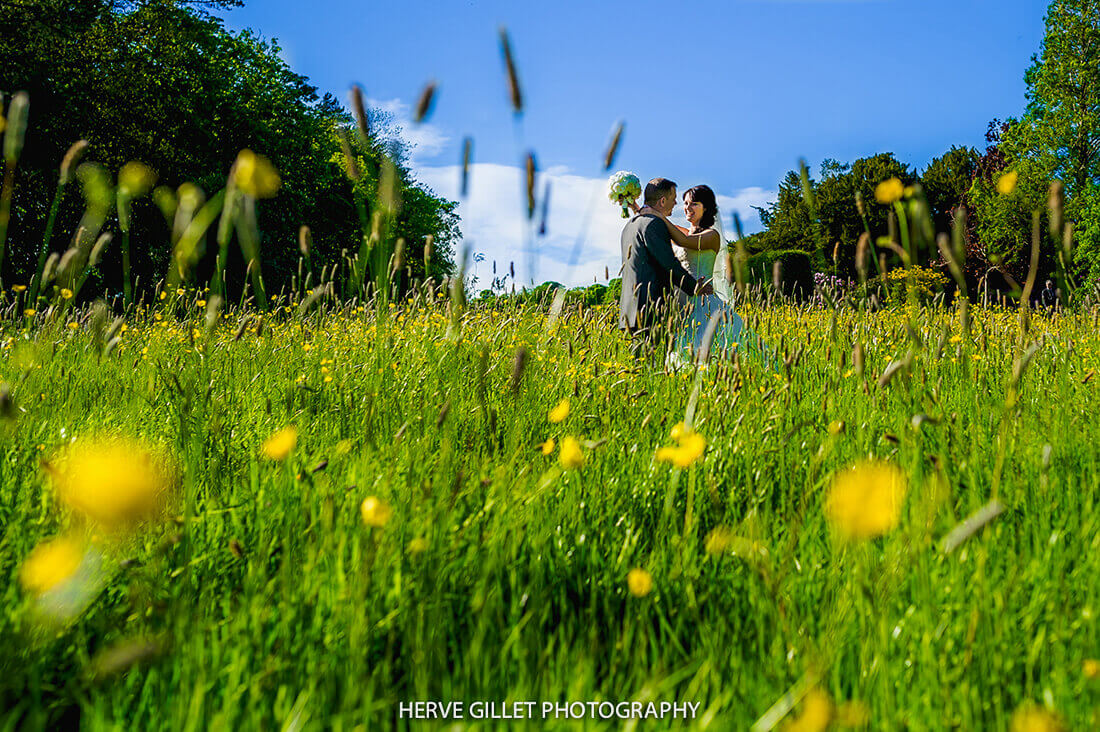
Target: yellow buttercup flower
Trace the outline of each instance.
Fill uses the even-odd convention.
[[[627,574],[627,583],[629,591],[633,596],[641,598],[649,594],[652,590],[652,577],[648,571],[640,568],[634,568]]]
[[[269,198],[276,194],[281,184],[281,180],[273,165],[266,157],[256,154],[248,149],[244,149],[238,154],[234,168],[234,175],[233,179],[238,188],[248,195],[254,198]]]
[[[568,399],[562,399],[556,406],[549,411],[548,420],[552,423],[560,423],[567,417],[570,411],[570,404]]]
[[[1002,175],[997,179],[996,186],[997,192],[1002,195],[1009,195],[1015,190],[1018,180],[1018,171],[1011,171]]]
[[[364,524],[371,527],[382,528],[387,524],[392,515],[392,508],[386,503],[380,499],[374,496],[368,496],[362,503],[360,508],[362,519]]]
[[[874,193],[876,200],[882,204],[890,204],[901,199],[904,193],[904,186],[898,177],[893,177],[877,184]]]
[[[788,732],[822,732],[827,729],[833,717],[833,703],[827,694],[816,688],[807,693],[802,702],[801,713],[782,729]]]
[[[906,490],[905,479],[899,469],[892,463],[880,461],[865,461],[851,467],[836,476],[826,499],[825,509],[828,519],[841,535],[853,539],[868,539],[884,534],[897,526]]]
[[[1100,660],[1094,659],[1085,659],[1082,664],[1082,671],[1085,677],[1091,680],[1094,679],[1100,678]]]
[[[1059,717],[1051,712],[1031,702],[1027,701],[1020,705],[1013,714],[1010,724],[1010,732],[1063,732],[1066,728]]]
[[[84,545],[79,541],[70,537],[63,537],[54,539],[36,547],[23,563],[19,575],[20,581],[26,591],[35,596],[43,594],[72,577],[77,570],[84,556]]]
[[[296,427],[292,424],[278,431],[265,440],[261,448],[265,456],[273,460],[281,461],[287,458],[296,445],[298,434]]]
[[[732,531],[727,526],[718,526],[707,535],[705,542],[705,549],[707,553],[716,556],[724,554],[730,547],[734,538]]]
[[[658,461],[671,462],[678,467],[687,468],[702,456],[705,450],[706,442],[704,437],[696,431],[690,431],[680,437],[677,446],[659,448],[656,455]]]
[[[12,290],[16,293],[20,293],[26,290],[28,286],[22,285],[13,285]]]
[[[555,440],[551,437],[544,442],[540,444],[541,453],[545,456],[552,454],[556,446]]]
[[[28,317],[32,317],[36,314],[36,310],[32,308],[28,308],[23,311],[24,316]]]
[[[49,469],[55,482],[60,499],[71,508],[108,527],[150,518],[162,509],[171,481],[165,459],[137,441],[122,437],[77,441]]]
[[[567,436],[562,439],[559,455],[559,464],[566,469],[576,469],[583,466],[586,459],[584,454],[577,439],[571,436]]]
[[[844,431],[845,425],[843,421],[838,420],[834,420],[829,423],[828,428],[828,433],[834,436],[838,435]]]
[[[682,420],[673,426],[670,433],[671,438],[675,440],[679,440],[691,431]]]

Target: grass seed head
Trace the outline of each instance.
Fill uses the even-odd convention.
[[[421,93],[416,106],[414,117],[414,122],[421,123],[430,115],[433,108],[437,87],[436,83],[434,80],[427,83]]]
[[[15,165],[23,149],[29,109],[29,95],[25,92],[17,92],[13,98],[9,106],[4,133],[4,151],[5,161],[10,167]]]
[[[73,144],[68,150],[65,155],[60,166],[59,179],[59,184],[63,186],[68,184],[72,178],[77,165],[89,146],[89,141],[82,139]]]
[[[513,112],[518,115],[523,113],[523,97],[514,60],[508,33],[505,27],[501,27],[499,31],[501,49],[507,76],[509,96]]]

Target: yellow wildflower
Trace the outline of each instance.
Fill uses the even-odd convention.
[[[834,436],[838,435],[844,431],[845,425],[843,421],[838,420],[834,420],[829,423],[828,428],[828,433]]]
[[[428,542],[426,538],[422,537],[417,537],[408,542],[407,549],[408,553],[414,555],[419,554],[427,550],[428,546]]]
[[[1085,659],[1082,664],[1082,671],[1086,678],[1090,679],[1095,679],[1100,678],[1100,660],[1092,659]]]
[[[691,431],[681,436],[678,446],[659,448],[656,455],[657,460],[671,462],[678,467],[687,468],[702,456],[705,450],[706,442],[704,437],[697,432]]]
[[[261,448],[264,455],[270,459],[280,461],[286,459],[296,445],[298,434],[296,427],[293,425],[289,425],[275,433],[265,440]]]
[[[545,456],[552,454],[556,446],[555,440],[551,437],[544,442],[540,444],[541,453]]]
[[[13,285],[12,290],[16,293],[20,293],[26,290],[28,288],[24,285]]]
[[[548,420],[552,423],[560,423],[567,417],[570,411],[570,404],[568,399],[562,399],[556,406],[549,411]]]
[[[901,181],[896,176],[881,182],[876,187],[874,193],[876,200],[882,204],[890,204],[900,199],[904,192],[904,187]]]
[[[633,596],[641,598],[649,594],[652,590],[652,576],[646,570],[639,568],[634,568],[627,574],[627,583],[629,591]]]
[[[121,523],[137,521],[150,517],[162,508],[170,481],[163,458],[159,458],[147,447],[131,439],[117,437],[104,439],[82,440],[73,444],[56,465],[49,468],[57,487],[59,497],[67,505],[92,519],[110,527]]]
[[[362,519],[365,525],[372,527],[381,528],[387,524],[392,515],[392,508],[385,502],[374,496],[368,496],[362,503],[360,508]]]
[[[1017,708],[1013,714],[1010,725],[1011,732],[1061,732],[1066,729],[1059,717],[1051,712],[1027,700]]]
[[[23,311],[24,316],[28,317],[32,317],[36,314],[36,310],[32,308],[28,308]]]
[[[825,511],[830,521],[841,534],[851,539],[869,539],[886,533],[897,526],[906,489],[904,476],[892,462],[866,461],[857,464],[837,475],[826,499]]]
[[[19,576],[22,585],[31,595],[41,595],[72,577],[77,570],[83,558],[84,548],[80,541],[70,537],[63,537],[54,539],[36,547],[23,563]]]
[[[707,536],[705,542],[705,549],[707,553],[716,556],[723,554],[727,551],[732,543],[734,537],[732,532],[727,526],[718,526],[711,531]]]
[[[246,194],[254,198],[268,198],[274,196],[280,187],[281,181],[279,175],[274,167],[266,157],[256,154],[248,149],[244,149],[238,154],[233,171],[233,179],[236,185]]]
[[[999,194],[1004,195],[1009,195],[1015,190],[1018,180],[1018,171],[1011,171],[1002,175],[997,179],[996,188]]]
[[[833,717],[833,704],[828,695],[818,689],[813,689],[803,699],[801,713],[783,728],[788,732],[823,732],[828,726]]]
[[[559,454],[559,464],[566,469],[576,469],[583,466],[586,459],[584,454],[577,439],[571,436],[565,436],[562,441]]]
[[[73,291],[67,288],[61,288],[60,293],[61,297],[65,300],[70,300],[73,296]]]

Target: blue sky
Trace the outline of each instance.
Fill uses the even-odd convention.
[[[777,182],[804,157],[815,172],[825,157],[846,161],[888,150],[918,169],[955,143],[982,147],[988,121],[1020,114],[1025,103],[1023,75],[1041,41],[1046,2],[1039,0],[923,0],[765,0],[619,3],[565,0],[550,3],[459,1],[246,0],[246,6],[221,14],[231,30],[250,28],[266,39],[277,39],[289,64],[318,87],[345,100],[351,83],[360,83],[374,105],[391,111],[415,146],[412,162],[417,176],[440,194],[457,199],[457,166],[463,136],[473,137],[475,162],[469,199],[461,203],[464,236],[486,259],[475,272],[487,286],[490,261],[515,261],[522,283],[529,278],[521,200],[521,158],[531,148],[551,188],[549,233],[532,241],[539,255],[536,278],[580,284],[618,269],[618,213],[605,199],[601,156],[613,124],[623,119],[627,129],[615,169],[635,171],[643,180],[662,174],[685,187],[705,182],[717,191],[726,222],[736,209],[750,231],[760,228],[753,206],[773,199]],[[527,106],[518,126],[509,108],[497,33],[502,24],[509,29]],[[426,125],[411,125],[408,110],[429,78],[440,84],[434,113]],[[584,230],[578,263],[568,268],[569,253]]]

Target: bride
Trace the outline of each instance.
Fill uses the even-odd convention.
[[[761,345],[732,307],[733,289],[730,282],[728,246],[722,231],[715,195],[708,185],[697,185],[684,192],[683,207],[690,228],[684,228],[675,224],[659,211],[646,207],[638,211],[660,217],[668,227],[673,243],[678,246],[673,251],[689,273],[697,279],[711,279],[714,292],[710,295],[683,297],[686,316],[683,328],[678,333],[669,360],[670,366],[679,367],[695,359],[701,350],[706,329],[713,314],[718,313],[720,317],[710,347],[710,352],[732,354],[734,350],[758,354],[762,352]]]

